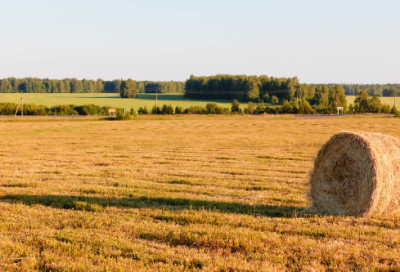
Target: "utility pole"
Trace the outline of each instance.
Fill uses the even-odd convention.
[[[17,116],[18,110],[21,105],[21,114],[23,118],[23,92],[21,92],[21,98],[16,111],[15,116]]]
[[[157,87],[156,89],[156,109],[157,107]]]
[[[297,88],[297,110],[299,108],[298,99],[298,94],[299,88]]]

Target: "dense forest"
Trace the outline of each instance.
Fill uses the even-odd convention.
[[[229,100],[236,99],[240,101],[257,101],[260,99],[266,100],[270,94],[274,94],[279,99],[285,99],[290,100],[296,95],[296,89],[299,85],[299,81],[296,77],[292,78],[277,78],[265,76],[253,76],[239,75],[235,76],[231,75],[223,75],[196,77],[192,75],[185,83],[185,97],[195,99],[205,99],[209,100],[220,99],[227,99]],[[304,92],[308,92],[308,90],[303,89]]]
[[[192,76],[186,82],[174,81],[135,81],[136,85],[137,93],[153,93],[157,91],[159,93],[185,93],[186,87],[186,98],[203,99],[237,99],[241,101],[263,99],[265,95],[269,96],[276,95],[280,100],[285,99],[290,100],[295,94],[296,85],[300,87],[299,93],[308,91],[324,85],[331,88],[339,84],[298,84],[298,78],[277,78],[265,76],[247,76],[217,75],[208,77],[196,77]],[[105,81],[101,79],[95,80],[79,80],[75,78],[68,78],[60,80],[55,79],[23,78],[13,78],[8,78],[0,79],[0,93],[13,93],[18,92],[35,93],[120,93],[124,80],[118,79],[110,81]],[[340,84],[344,90],[346,95],[357,95],[358,91],[363,91],[367,93],[371,96],[400,96],[400,84]]]
[[[139,93],[155,93],[157,89],[158,94],[159,93],[184,93],[185,82],[175,81],[139,81],[138,84],[138,89]]]
[[[296,108],[305,103],[313,105],[321,111],[327,112],[331,112],[338,106],[346,107],[346,101],[344,91],[340,86],[329,87],[325,86],[323,89],[315,88],[307,84],[300,84],[297,77],[291,78],[279,78],[264,76],[248,76],[242,75],[238,76],[226,75],[218,75],[207,77],[198,77],[192,76],[186,81],[185,88],[185,97],[196,99],[205,99],[209,100],[220,99],[235,99],[242,102],[245,101],[270,103],[274,105],[286,102],[293,104]]]
[[[121,86],[124,84],[125,80],[118,79],[110,81],[104,81],[100,79],[96,80],[79,80],[75,78],[68,78],[60,80],[32,78],[24,78],[20,79],[16,78],[5,78],[0,80],[0,93],[13,93],[17,92],[32,93],[104,93],[102,92],[111,93],[121,93]],[[160,93],[184,93],[184,82],[170,81],[135,81],[137,89],[137,93],[154,92],[156,91]]]
[[[241,75],[237,76],[227,75],[220,75],[205,77],[196,77],[192,75],[185,83],[185,97],[195,99],[204,99],[208,100],[225,99],[231,100],[234,99],[240,102],[249,102],[248,107],[245,108],[245,113],[270,112],[268,108],[264,110],[264,103],[269,103],[273,105],[282,104],[280,109],[274,108],[276,113],[335,113],[338,107],[344,107],[344,112],[353,113],[365,113],[369,112],[376,113],[397,113],[396,107],[391,108],[387,105],[382,104],[378,96],[393,96],[393,94],[400,95],[400,84],[373,85],[327,84],[300,84],[298,77],[290,78],[277,78],[265,76],[249,76]],[[357,95],[355,101],[348,106],[346,95]],[[253,104],[254,101],[259,104]]]

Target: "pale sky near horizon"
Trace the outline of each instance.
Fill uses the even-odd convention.
[[[227,74],[264,75],[278,77],[298,77],[301,83],[400,83],[400,1],[390,0],[373,1],[365,0],[327,0],[223,1],[176,1],[72,0],[16,0],[10,1],[0,0],[0,78],[11,77],[33,77],[57,79],[74,77],[78,78],[111,80],[117,78],[141,80],[186,80],[192,74],[198,76],[204,75]]]

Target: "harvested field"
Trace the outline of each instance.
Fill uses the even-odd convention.
[[[400,268],[400,217],[376,217],[366,218],[300,215],[302,210],[310,206],[308,176],[319,148],[336,133],[345,130],[385,133],[400,137],[399,119],[393,118],[288,119],[277,118],[187,116],[162,118],[142,117],[133,121],[74,121],[0,122],[0,271],[49,271],[257,271],[340,270],[345,271],[394,270]]]

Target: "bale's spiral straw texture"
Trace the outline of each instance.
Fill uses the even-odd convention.
[[[376,133],[365,133],[343,132],[335,135],[323,145],[316,158],[310,180],[311,186],[310,193],[313,203],[313,211],[321,213],[336,215],[343,215],[362,216],[366,217],[384,215],[400,215],[400,139]]]

